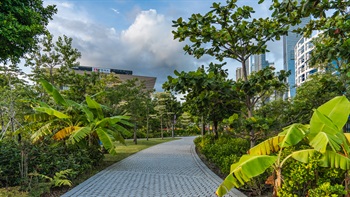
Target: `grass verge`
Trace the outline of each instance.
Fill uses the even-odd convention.
[[[111,165],[124,159],[133,154],[150,147],[158,144],[174,140],[179,138],[166,138],[162,139],[158,138],[149,138],[149,140],[143,139],[137,139],[137,145],[134,144],[133,140],[126,140],[126,145],[121,144],[117,144],[117,154],[115,155],[105,154],[105,158],[103,160],[99,165],[83,174],[76,179],[72,180],[73,186],[69,188],[67,187],[53,188],[50,192],[43,195],[45,197],[56,197],[60,196],[68,191],[72,188],[78,185],[99,172]],[[29,194],[25,192],[19,192],[19,187],[13,187],[9,188],[0,188],[0,197],[4,196],[25,197]]]

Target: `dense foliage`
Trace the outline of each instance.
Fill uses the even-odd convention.
[[[27,141],[16,142],[16,141],[6,139],[0,142],[0,146],[1,150],[0,155],[0,179],[2,187],[12,186],[21,184],[24,187],[31,187],[31,177],[27,174],[35,172],[53,177],[55,173],[64,170],[70,169],[73,171],[69,175],[70,180],[75,178],[87,170],[91,169],[100,162],[103,156],[101,153],[101,149],[95,147],[85,148],[81,148],[74,146],[63,146],[62,144],[48,140],[39,143],[33,144]]]
[[[57,12],[55,6],[50,5],[46,7],[43,6],[43,0],[2,0],[0,4],[0,64],[9,60],[13,62],[17,62],[23,55],[31,50],[38,42],[38,36],[43,34],[47,31],[46,27],[54,14]]]

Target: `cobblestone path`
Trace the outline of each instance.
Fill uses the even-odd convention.
[[[194,137],[186,137],[181,139],[160,144],[141,151],[105,169],[66,193],[63,197],[79,196],[80,197],[203,197],[208,197],[215,196],[215,190],[223,180],[205,166],[195,152],[193,141]],[[241,197],[245,196],[237,190],[233,190],[228,196],[237,196]]]

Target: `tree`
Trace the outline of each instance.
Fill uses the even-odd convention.
[[[232,165],[230,173],[219,187],[217,191],[218,196],[222,196],[232,188],[242,186],[252,178],[262,173],[270,167],[273,167],[274,171],[273,177],[275,178],[274,189],[274,196],[276,196],[282,185],[282,171],[283,165],[289,158],[293,158],[299,162],[308,163],[312,156],[318,153],[322,155],[318,163],[322,167],[339,168],[345,170],[350,170],[350,160],[349,156],[350,150],[350,146],[349,135],[343,133],[343,128],[349,118],[350,103],[345,96],[340,96],[334,98],[316,109],[310,121],[310,125],[305,125],[298,123],[289,126],[276,136],[268,139],[252,148],[248,151],[248,155],[244,155],[238,162]],[[281,155],[283,149],[291,146],[295,146],[303,140],[307,141],[312,148],[294,151],[283,159]],[[349,183],[348,173],[345,178],[345,183],[346,191]]]
[[[350,42],[350,25],[348,22],[350,18],[350,12],[348,12],[349,5],[350,5],[348,1],[336,0],[324,0],[322,1],[306,0],[298,2],[297,0],[282,1],[284,2],[274,1],[270,8],[273,12],[272,16],[274,17],[282,23],[295,25],[301,23],[301,18],[311,16],[314,18],[305,27],[297,29],[295,32],[302,34],[306,37],[311,36],[314,31],[320,31],[318,38],[313,40],[314,49],[313,49],[309,63],[310,67],[324,68],[335,71],[343,81],[344,86],[348,89],[349,88],[350,58],[349,46]]]
[[[58,11],[54,5],[49,5],[46,7],[43,6],[43,0],[2,0],[0,4],[0,47],[1,45],[0,54],[0,63],[6,63],[7,61],[18,62],[21,57],[26,53],[30,51],[38,42],[38,37],[46,32],[46,28],[53,15]]]
[[[112,106],[115,105],[116,109],[121,110],[125,113],[129,114],[134,125],[134,143],[137,144],[137,127],[140,127],[144,121],[148,122],[149,118],[149,108],[151,91],[146,90],[145,86],[143,82],[136,79],[131,80],[127,80],[127,81],[117,85],[114,87],[107,88],[107,96],[109,100],[113,102]]]
[[[37,82],[41,79],[44,79],[48,81],[52,84],[60,86],[68,86],[72,84],[72,78],[76,77],[76,74],[71,69],[76,66],[80,66],[78,60],[81,56],[80,52],[72,46],[72,38],[68,38],[67,36],[59,37],[57,41],[53,44],[53,36],[48,33],[40,41],[43,47],[38,46],[25,58],[26,62],[25,66],[30,66],[32,69],[32,74],[29,75],[33,81]]]
[[[156,104],[154,107],[156,114],[155,114],[160,120],[161,137],[162,139],[164,138],[163,131],[163,123],[168,121],[167,120],[168,116],[166,115],[171,112],[168,107],[167,105],[169,101],[171,98],[171,94],[168,92],[158,92],[154,94],[154,97]],[[167,128],[168,130],[168,127]]]
[[[19,128],[23,122],[23,118],[24,114],[31,110],[26,101],[24,100],[33,98],[35,96],[33,91],[23,78],[26,76],[16,65],[13,64],[8,66],[0,66],[0,98],[1,96],[0,105],[0,118],[2,135],[0,135],[0,139],[4,136],[7,130],[11,130],[13,132]]]
[[[167,90],[171,90],[177,93],[185,94],[186,101],[184,104],[184,108],[188,110],[191,114],[202,117],[202,128],[204,125],[204,120],[208,119],[213,121],[215,135],[218,136],[218,123],[232,114],[235,110],[238,111],[236,95],[232,88],[234,81],[227,79],[228,74],[227,71],[221,68],[226,64],[215,64],[211,63],[205,72],[204,65],[196,70],[198,71],[182,72],[180,73],[175,71],[176,78],[169,76],[167,82],[163,84],[163,88]]]
[[[193,14],[186,23],[181,17],[177,21],[173,21],[174,25],[177,29],[173,32],[174,38],[183,41],[188,37],[192,45],[185,45],[184,50],[189,54],[199,58],[206,54],[214,57],[221,62],[226,58],[236,60],[242,64],[243,76],[244,81],[248,81],[247,68],[246,62],[251,55],[264,53],[268,51],[266,43],[269,41],[279,40],[281,36],[286,34],[289,26],[281,23],[277,20],[268,18],[251,18],[251,14],[254,13],[253,8],[248,6],[238,7],[235,0],[231,1],[227,1],[227,5],[223,6],[219,3],[213,3],[212,10],[203,16],[200,14]],[[248,94],[245,99],[248,118],[253,117],[253,110],[250,106],[254,99]],[[250,135],[254,136],[254,131],[250,130]],[[255,144],[251,139],[251,147]]]

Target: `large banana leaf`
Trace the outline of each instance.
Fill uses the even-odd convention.
[[[319,107],[318,110],[323,114],[329,117],[339,130],[342,129],[348,120],[349,115],[350,111],[350,103],[346,97],[344,96],[339,96],[332,99]]]
[[[116,154],[116,152],[114,144],[114,140],[113,136],[110,135],[108,129],[97,128],[96,131],[98,136],[104,147],[108,150],[110,154]]]
[[[350,170],[350,159],[347,157],[338,153],[331,151],[326,151],[323,155],[322,159],[321,160],[321,166],[326,167],[335,168],[339,168],[345,170]]]
[[[264,141],[253,147],[249,150],[248,149],[248,154],[253,155],[268,155],[272,153],[278,152],[280,150],[280,146],[279,145],[285,137],[286,136],[275,136]]]
[[[31,135],[31,138],[34,143],[40,139],[41,139],[41,137],[48,135],[52,133],[51,129],[50,129],[53,123],[52,122],[48,122],[35,132]]]
[[[89,123],[90,121],[90,123],[94,121],[94,116],[92,112],[85,106],[81,105],[80,108],[85,114],[86,115],[86,119],[87,119]]]
[[[74,126],[68,126],[70,127],[66,127],[57,132],[56,133],[53,137],[53,139],[59,140],[63,139],[67,137],[75,131],[80,129],[80,127]]]
[[[69,118],[69,116],[63,113],[51,108],[43,107],[37,107],[33,109],[36,111],[46,113],[46,114],[54,116],[61,119]]]
[[[341,132],[348,119],[350,110],[350,106],[349,102],[345,96],[338,96],[340,97],[335,97],[335,98],[322,105],[317,109],[315,111],[310,121],[310,137],[311,139],[317,135],[320,131],[326,132],[330,134],[336,135],[336,133]]]
[[[61,104],[62,105],[67,106],[67,102],[66,101],[61,95],[57,89],[51,84],[45,80],[41,79],[40,82],[41,84],[48,94],[52,96],[57,104]]]
[[[285,161],[290,157],[291,157],[300,162],[307,163],[308,163],[311,158],[317,153],[317,151],[313,149],[304,149],[306,150],[295,151],[293,152],[282,161],[281,165],[283,165],[284,161]]]
[[[91,109],[95,109],[97,111],[97,115],[101,120],[103,117],[102,109],[101,105],[94,100],[93,99],[92,100],[90,96],[86,96],[86,102],[89,108]]]
[[[322,153],[325,153],[329,144],[332,150],[336,152],[340,150],[341,148],[341,144],[344,142],[336,135],[332,135],[321,131],[311,140],[309,144],[316,150]]]
[[[284,131],[279,134],[279,136],[285,136],[285,137],[281,143],[280,146],[281,148],[292,146],[297,144],[304,138],[308,131],[309,126],[298,123],[295,123],[285,128]]]
[[[91,134],[92,131],[90,127],[80,127],[79,129],[74,131],[70,136],[69,139],[73,144],[78,142],[83,139],[90,134]]]
[[[349,142],[350,144],[350,133],[344,133],[344,137],[346,138],[348,144]]]
[[[333,151],[327,151],[322,154],[322,156],[320,160],[320,166],[325,167],[335,168],[339,168],[345,170],[350,170],[350,159],[347,157]],[[307,164],[314,154],[319,153],[314,149],[305,149],[307,150],[302,150],[293,152],[291,155],[293,158],[299,161]]]
[[[41,122],[45,121],[50,120],[50,116],[47,114],[41,113],[37,113],[39,114],[32,114],[24,116],[25,121],[36,122]]]
[[[86,96],[86,101],[89,108],[94,109],[101,109],[101,105],[94,100],[93,99],[92,100],[90,96]]]
[[[309,137],[311,141],[320,131],[325,132],[331,135],[338,135],[336,134],[343,131],[337,127],[331,119],[322,113],[317,109],[314,112],[312,117],[310,121],[310,132]]]
[[[252,178],[261,174],[267,169],[273,165],[276,162],[277,158],[276,156],[260,155],[243,155],[238,162],[232,165],[231,168],[230,174],[226,177],[222,184],[217,189],[216,193],[218,196],[222,196],[229,192],[233,187],[237,187],[237,188],[241,186]]]
[[[129,136],[131,133],[129,130],[120,125],[116,124],[111,126],[113,127],[112,128],[116,131],[118,132],[114,132],[120,134],[122,136],[124,135]]]

